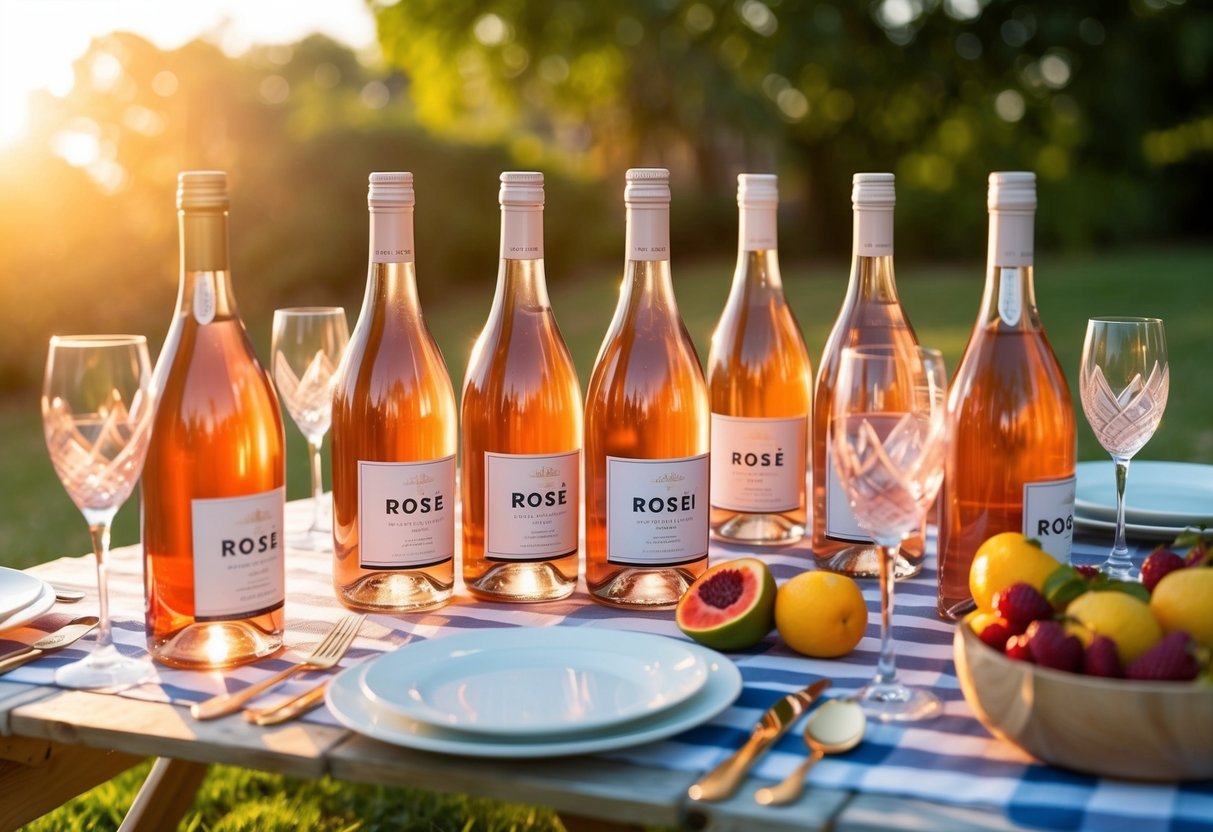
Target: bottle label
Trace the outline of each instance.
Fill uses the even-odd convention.
[[[1062,564],[1069,564],[1073,534],[1073,517],[1075,497],[1075,477],[1024,483],[1023,494],[1023,535],[1038,540],[1045,551]]]
[[[531,260],[543,258],[543,212],[541,208],[502,207],[501,259],[520,260]]]
[[[711,418],[711,503],[714,508],[743,512],[774,513],[801,509],[804,492],[808,414],[787,418],[735,417],[712,413]]]
[[[359,540],[359,563],[363,569],[413,569],[436,565],[450,560],[454,554],[454,515],[455,455],[423,462],[358,462]]]
[[[658,261],[670,259],[669,242],[669,205],[659,206],[628,206],[626,232],[627,240],[627,259],[637,261]]]
[[[1021,272],[1016,268],[999,268],[999,295],[997,304],[1000,318],[1007,326],[1015,326],[1019,324],[1022,312],[1022,302],[1023,290]]]
[[[539,561],[578,553],[580,450],[562,454],[544,455],[520,455],[485,452],[485,556],[490,560]]]
[[[743,206],[740,210],[740,246],[743,251],[777,250],[777,211],[774,205],[768,206]]]
[[[193,314],[198,324],[205,325],[213,321],[216,311],[216,288],[214,272],[204,271],[197,274],[195,281],[195,289],[192,307]]]
[[[1034,213],[1030,211],[993,211],[990,216],[987,261],[991,266],[1019,268],[1033,265],[1034,245]]]
[[[283,525],[285,489],[281,487],[263,493],[233,498],[192,499],[191,504],[195,619],[199,621],[217,621],[246,619],[279,609],[284,605],[285,591]]]
[[[838,474],[833,459],[832,438],[827,431],[826,448],[826,461],[827,475],[825,499],[826,517],[826,536],[831,539],[849,542],[870,543],[873,539],[859,524],[850,506],[849,498]]]
[[[375,209],[370,214],[370,262],[375,263],[410,263],[415,261],[414,249],[413,213],[411,209],[403,210]]]
[[[870,208],[860,209],[854,210],[854,243],[856,255],[866,257],[889,256],[893,254],[893,210],[889,208],[885,209]]]
[[[672,459],[639,459],[607,457],[606,489],[607,495],[606,545],[608,563],[656,567],[667,567],[693,562],[706,557],[708,549],[709,521],[709,454]]]

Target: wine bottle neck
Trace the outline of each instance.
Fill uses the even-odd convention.
[[[407,262],[372,262],[369,267],[364,309],[376,309],[391,319],[420,313],[420,306],[416,284],[415,264],[411,261]]]
[[[669,203],[643,203],[628,205],[626,221],[626,248],[628,262],[666,262],[666,275],[668,279],[668,261],[670,256],[669,211]]]
[[[777,209],[775,204],[763,204],[759,205],[742,205],[739,209],[739,252],[744,252],[773,251],[777,249]]]
[[[369,213],[370,232],[369,237],[369,261],[372,265],[379,264],[390,264],[413,263],[415,258],[414,249],[413,206],[401,204],[374,208]]]
[[[739,253],[738,261],[733,280],[730,297],[737,293],[752,293],[756,291],[782,292],[782,283],[779,269],[777,253],[774,249],[754,250],[742,249]]]
[[[669,260],[642,260],[630,259],[626,266],[620,301],[620,308],[626,315],[644,310],[648,316],[667,317],[675,322],[680,318],[673,290]]]
[[[503,206],[502,211],[500,258],[504,261],[542,260],[544,256],[543,235],[543,206]]]
[[[209,211],[192,211],[179,211],[180,255],[180,274],[178,304],[178,313],[192,318],[204,326],[216,319],[222,320],[238,316],[230,280],[227,212],[219,210]]]
[[[1032,211],[992,211],[990,216],[986,280],[979,325],[997,322],[1003,327],[1018,329],[1035,329],[1039,327],[1034,291],[1034,232]]]
[[[891,207],[872,207],[856,208],[853,212],[853,255],[854,259],[891,257],[893,253],[893,211]]]
[[[531,259],[523,260],[503,258],[500,265],[495,295],[491,315],[517,308],[533,311],[550,309],[550,302],[546,285],[543,259]]]

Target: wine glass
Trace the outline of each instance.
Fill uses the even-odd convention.
[[[1099,443],[1113,457],[1116,475],[1116,533],[1113,547],[1103,569],[1111,578],[1136,579],[1140,573],[1133,565],[1126,545],[1124,492],[1131,459],[1152,437],[1165,410],[1169,388],[1169,373],[1164,327],[1161,319],[1134,317],[1090,318],[1087,327],[1080,368],[1080,395],[1085,415]]]
[[[842,352],[831,418],[835,465],[859,525],[869,533],[878,546],[881,599],[881,648],[875,677],[856,696],[866,712],[883,721],[908,721],[934,717],[942,709],[938,698],[928,691],[903,685],[897,679],[892,628],[896,560],[902,542],[919,528],[941,485],[947,438],[946,374],[942,357],[937,350],[901,347],[847,347]]]
[[[349,339],[345,310],[340,307],[300,307],[275,310],[273,321],[272,348],[272,374],[282,400],[307,442],[310,461],[312,494],[312,522],[307,530],[288,539],[289,545],[306,550],[326,550],[332,547],[331,512],[327,523],[324,518],[321,446],[331,424],[331,409],[336,370]]]
[[[45,439],[55,472],[88,523],[96,561],[99,591],[99,625],[95,649],[85,658],[56,670],[55,683],[70,688],[105,688],[134,685],[150,674],[150,663],[120,654],[113,643],[108,605],[107,566],[111,524],[119,507],[128,499],[141,472],[147,452],[154,415],[151,374],[146,338],[133,335],[101,335],[93,336],[51,337],[41,403]]]

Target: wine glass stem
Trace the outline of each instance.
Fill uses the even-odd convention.
[[[90,536],[92,541],[96,563],[99,595],[99,620],[96,639],[96,649],[100,650],[111,646],[112,638],[108,599],[108,558],[111,526],[109,522],[96,522],[89,525]]]
[[[1109,557],[1108,565],[1109,569],[1119,572],[1127,572],[1131,569],[1132,564],[1127,545],[1125,525],[1125,501],[1124,497],[1130,463],[1130,458],[1125,457],[1113,456],[1116,470],[1116,499],[1117,503],[1116,520],[1116,531],[1114,545]]]
[[[879,563],[879,576],[881,595],[881,644],[874,683],[878,685],[887,685],[896,683],[895,652],[892,625],[892,619],[894,603],[895,575],[895,566],[900,547],[900,543],[892,545],[879,545],[880,554]]]
[[[318,440],[308,437],[307,441],[311,470],[312,498],[312,521],[310,531],[318,531],[322,529],[321,520],[321,499],[323,492],[322,463],[321,450],[322,440]]]

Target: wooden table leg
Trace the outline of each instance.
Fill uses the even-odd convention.
[[[176,829],[181,819],[191,806],[198,789],[208,770],[208,764],[164,758],[157,758],[120,827],[118,832],[149,832],[172,829]]]
[[[106,750],[62,745],[44,740],[36,740],[17,737],[0,737],[0,832],[16,829],[58,807],[78,795],[138,764],[144,758]]]
[[[557,812],[558,817],[567,832],[638,832],[644,828],[639,825],[615,822],[581,816],[563,812]]]

